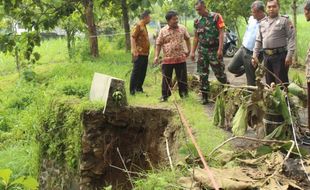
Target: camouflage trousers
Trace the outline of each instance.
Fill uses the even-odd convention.
[[[209,67],[210,65],[218,81],[224,84],[228,83],[227,82],[227,77],[225,71],[225,67],[223,59],[218,59],[217,54],[217,49],[212,50],[203,48],[199,48],[198,51],[197,71],[200,77],[200,90],[204,93],[208,93],[210,89],[209,78]]]

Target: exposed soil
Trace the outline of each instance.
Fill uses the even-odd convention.
[[[172,157],[176,157],[178,130],[180,128],[172,123],[173,111],[164,109],[136,107],[127,107],[120,110],[107,110],[104,115],[99,111],[92,111],[84,114],[84,124],[85,130],[82,140],[82,144],[83,154],[82,152],[80,171],[81,169],[80,189],[84,190],[87,189],[101,189],[105,186],[112,185],[114,189],[131,189],[131,185],[126,172],[115,168],[116,167],[126,170],[121,160],[123,159],[128,170],[132,172],[138,172],[142,173],[146,170],[162,165],[168,164],[168,158],[166,150],[166,138],[167,138]],[[132,178],[138,175],[130,174]]]

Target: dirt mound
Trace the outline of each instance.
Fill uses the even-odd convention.
[[[82,139],[82,154],[80,168],[81,172],[80,183],[80,189],[101,189],[105,186],[112,185],[114,189],[131,189],[131,185],[125,170],[124,162],[128,170],[132,172],[141,172],[167,163],[166,138],[169,143],[169,148],[171,151],[172,157],[176,155],[177,145],[177,136],[179,127],[172,124],[173,113],[171,110],[146,108],[126,107],[119,110],[107,110],[104,115],[99,111],[85,112],[83,121],[85,130]],[[131,178],[138,175],[131,174]]]

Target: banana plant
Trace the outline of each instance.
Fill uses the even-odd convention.
[[[0,189],[7,190],[18,190],[22,189],[33,190],[37,190],[39,185],[38,184],[37,180],[31,177],[22,176],[14,180],[12,178],[12,171],[9,169],[1,169],[0,172]]]

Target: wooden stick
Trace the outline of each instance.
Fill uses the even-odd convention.
[[[169,148],[168,139],[169,138],[164,139],[166,140],[166,149],[169,161],[172,172],[174,170],[172,161]]]
[[[146,176],[146,174],[136,172],[128,171],[122,168],[115,166],[111,164],[110,163],[110,167],[115,168],[113,169],[117,169],[126,173],[129,173],[142,176]]]
[[[181,121],[184,126],[186,127],[188,135],[190,136],[191,140],[193,143],[197,151],[206,171],[211,182],[215,190],[219,190],[219,186],[216,181],[212,173],[212,172],[208,166],[208,165],[202,152],[194,136],[193,137],[192,131],[188,122],[185,118],[185,117],[183,113],[176,102],[174,102],[175,105],[180,116]]]
[[[126,165],[123,159],[118,147],[117,146],[117,151],[121,160],[124,167],[128,176],[130,182],[133,189],[134,189],[134,187],[130,173],[128,171],[130,170],[128,170]]]
[[[219,186],[216,181],[213,175],[211,170],[210,170],[199,146],[193,134],[192,133],[190,126],[183,113],[179,107],[176,100],[176,97],[173,95],[171,87],[170,87],[167,79],[166,77],[166,81],[171,92],[174,98],[174,100],[173,101],[176,108],[180,117],[181,121],[183,125],[187,130],[188,135],[190,136],[191,140],[193,143],[198,153],[206,171],[211,182],[215,190],[219,190]]]

